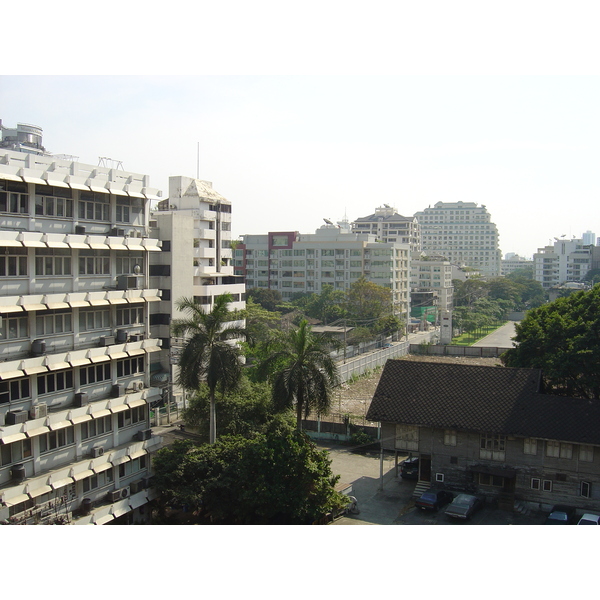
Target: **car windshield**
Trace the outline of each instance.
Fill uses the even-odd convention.
[[[455,498],[452,504],[455,505],[467,505],[471,503],[472,501],[472,497],[468,495],[461,494]]]
[[[429,493],[425,492],[421,497],[421,500],[431,501],[435,501],[437,498],[435,493]]]

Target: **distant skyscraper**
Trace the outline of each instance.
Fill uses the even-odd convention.
[[[595,243],[596,236],[594,235],[596,234],[589,230],[582,234],[583,245],[594,245]]]
[[[475,203],[458,201],[453,203],[440,202],[414,214],[420,225],[422,249],[428,255],[443,255],[453,264],[470,266],[479,270],[484,276],[500,276],[501,252],[499,246],[497,226],[491,222],[490,215],[484,205],[479,206]]]

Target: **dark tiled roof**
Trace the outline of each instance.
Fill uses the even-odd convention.
[[[367,414],[369,420],[529,437],[533,437],[600,445],[600,401],[590,401],[582,399],[540,394],[541,370],[395,360],[388,360],[386,364]]]

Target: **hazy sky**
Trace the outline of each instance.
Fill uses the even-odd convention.
[[[598,38],[580,3],[571,3],[568,14],[554,4],[541,13],[528,2],[503,3],[503,10],[483,12],[480,3],[395,3],[402,9],[394,21],[387,2],[374,2],[367,14],[350,4],[306,2],[303,12],[278,13],[273,3],[210,5],[200,27],[195,14],[182,16],[180,2],[166,15],[140,15],[124,3],[115,15],[103,9],[118,6],[110,1],[84,21],[97,27],[95,33],[57,21],[49,47],[22,45],[5,56],[0,83],[0,117],[8,128],[22,122],[42,126],[48,151],[78,156],[81,162],[97,164],[100,156],[119,160],[127,170],[151,175],[151,184],[167,194],[170,175],[196,176],[199,154],[199,175],[233,203],[233,235],[281,230],[313,233],[324,221],[364,217],[386,202],[407,217],[439,201],[470,201],[486,205],[499,229],[501,251],[529,256],[555,236],[578,236],[590,229],[600,236],[599,196],[600,78],[597,72]],[[118,36],[118,23],[131,21],[148,36]],[[45,37],[46,26],[28,24],[31,37]],[[110,44],[84,43],[90,38],[104,39],[106,27],[112,31]],[[18,27],[8,33],[21,41]],[[92,55],[82,62],[80,48]],[[265,18],[267,8],[277,27]]]

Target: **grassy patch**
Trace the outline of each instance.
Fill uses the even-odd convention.
[[[481,339],[498,329],[504,324],[504,322],[498,324],[486,326],[474,332],[465,333],[452,339],[451,345],[456,346],[470,346]]]

